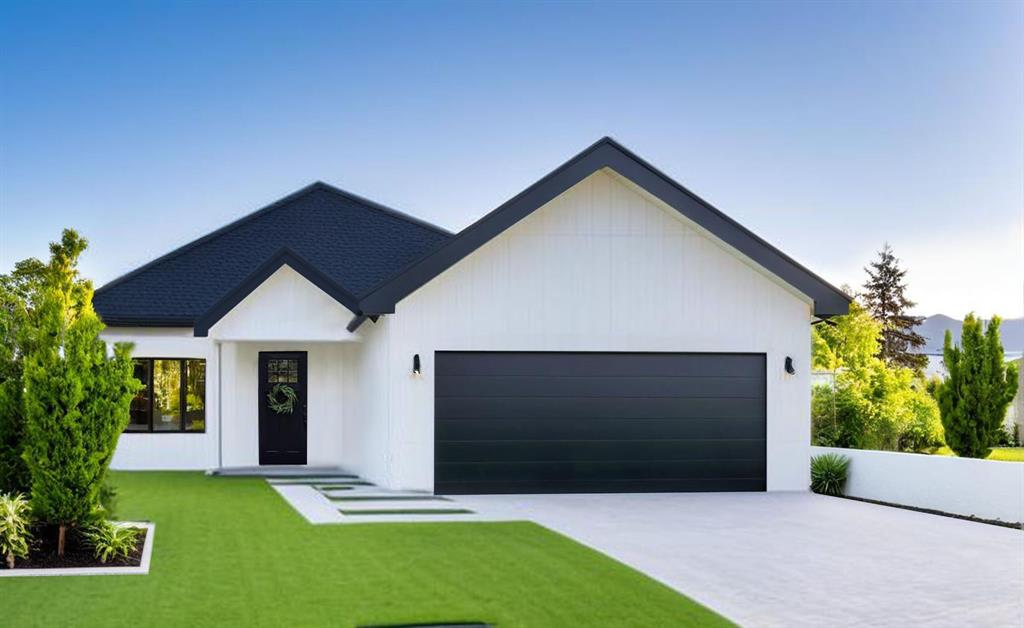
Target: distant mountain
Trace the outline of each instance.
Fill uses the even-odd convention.
[[[962,321],[942,314],[937,314],[926,318],[916,331],[928,340],[921,352],[928,354],[942,354],[944,336],[947,329],[952,332],[954,341],[959,341]],[[1024,317],[1014,319],[1004,319],[1000,326],[1000,333],[1004,349],[1007,354],[1020,354],[1024,349]]]

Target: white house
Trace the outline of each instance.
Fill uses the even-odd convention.
[[[101,287],[94,305],[107,324],[105,339],[134,342],[138,376],[147,386],[133,402],[132,423],[120,440],[113,467],[124,469],[208,469],[280,464],[343,467],[386,487],[453,493],[522,492],[800,490],[808,487],[810,360],[809,327],[815,319],[847,312],[848,297],[611,139],[605,137],[457,235],[318,182]]]

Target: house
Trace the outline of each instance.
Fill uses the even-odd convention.
[[[448,493],[805,490],[809,483],[810,326],[815,319],[846,313],[850,298],[611,139],[603,138],[457,235],[323,183],[313,184],[101,287],[94,304],[107,325],[106,340],[135,342],[136,374],[146,385],[133,402],[131,424],[119,441],[113,467],[125,469],[205,469],[284,464],[341,466],[386,487]]]

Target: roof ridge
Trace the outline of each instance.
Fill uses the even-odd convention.
[[[309,193],[324,184],[316,181],[271,203],[242,216],[204,235],[174,249],[106,283],[96,290],[97,294],[122,283],[155,266],[175,258],[201,245],[209,242],[245,224]]]
[[[284,206],[316,190],[324,190],[354,201],[382,213],[451,238],[454,234],[438,226],[324,182],[317,180],[260,208],[246,214],[206,234],[188,242],[106,283],[95,291],[99,294],[124,282],[158,265],[171,260],[240,227],[245,224]]]
[[[313,185],[355,201],[367,206],[380,212],[422,228],[430,230],[446,236],[454,236],[454,233],[444,228],[412,215],[393,208],[368,198],[330,184],[318,180]]]

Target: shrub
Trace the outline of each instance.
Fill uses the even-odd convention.
[[[812,441],[815,445],[832,447],[902,451],[922,451],[943,445],[943,431],[937,404],[909,369],[887,367],[879,360],[867,368],[841,372],[837,375],[835,390],[825,385],[815,386],[812,392]]]
[[[25,558],[28,554],[29,523],[30,505],[23,494],[10,495],[0,494],[0,553],[5,557],[8,568],[13,569],[16,558]]]
[[[832,319],[832,324],[812,328],[812,357],[815,368],[834,372],[834,386],[815,386],[812,395],[812,441],[815,445],[848,448],[906,451],[920,451],[944,444],[938,405],[928,392],[929,384],[917,377],[912,369],[889,365],[877,357],[881,349],[882,326],[854,301],[849,314]]]
[[[103,564],[113,558],[127,558],[135,548],[140,529],[120,525],[116,525],[107,520],[102,520],[86,528],[83,532],[87,545],[94,550],[94,554]]]
[[[832,453],[828,453],[811,458],[811,490],[816,493],[833,496],[842,496],[844,491],[850,460],[845,456]]]
[[[29,259],[17,263],[12,273],[0,275],[0,492],[27,493],[30,489],[30,479],[28,469],[22,457],[24,446],[24,406],[22,396],[23,388],[22,377],[25,353],[31,349],[32,336],[28,333],[28,324],[32,307],[32,297],[41,280],[44,265],[36,259]]]
[[[992,445],[998,447],[1011,447],[1016,446],[1017,442],[1016,441],[1015,431],[1016,425],[1012,428],[1005,426],[1000,426],[997,430]]]
[[[116,511],[118,499],[117,489],[107,481],[105,480],[101,486],[98,498],[105,518],[112,519],[116,517]]]

